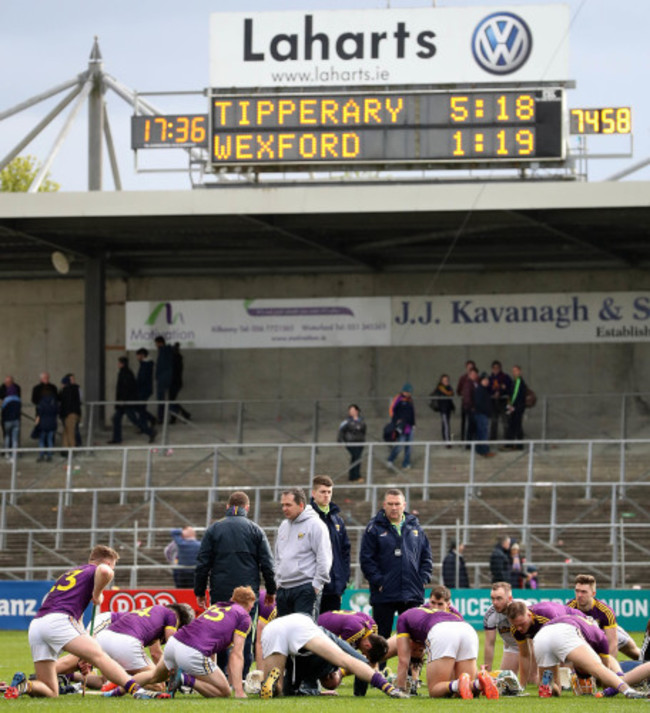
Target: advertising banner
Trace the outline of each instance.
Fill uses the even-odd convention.
[[[380,298],[320,298],[163,302],[128,302],[126,306],[127,346],[129,350],[151,346],[156,335],[161,334],[168,343],[179,342],[182,347],[204,349],[261,348],[287,348],[325,346],[390,346],[390,297]]]
[[[156,335],[162,335],[168,343],[179,342],[183,348],[212,349],[387,346],[435,346],[489,344],[525,344],[641,342],[650,340],[650,292],[616,292],[612,293],[568,293],[414,296],[406,297],[278,299],[163,302],[126,302],[126,349],[152,348]]]
[[[649,592],[640,590],[612,590],[598,589],[598,597],[612,608],[617,618],[617,623],[629,632],[645,631],[650,616]],[[464,590],[452,590],[452,604],[475,629],[482,630],[484,614],[491,604],[489,589],[468,589]],[[553,601],[565,604],[574,597],[574,591],[570,589],[549,589],[527,590],[513,590],[513,597],[523,599],[532,604],[538,601]],[[347,589],[343,595],[342,608],[372,614],[368,589]]]
[[[54,583],[53,581],[2,581],[0,585],[0,630],[26,630],[37,611],[43,599]]]
[[[569,9],[567,5],[547,4],[495,8],[477,7],[449,8],[405,8],[357,10],[213,13],[210,18],[210,84],[213,88],[347,86],[443,85],[470,83],[568,81],[568,49]]]
[[[101,608],[101,612],[118,612],[123,613],[145,608],[155,605],[163,605],[176,602],[189,604],[197,612],[204,611],[197,603],[193,590],[187,589],[140,589],[133,589],[105,590]]]

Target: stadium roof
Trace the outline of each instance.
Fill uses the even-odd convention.
[[[650,182],[523,182],[456,183],[452,184],[410,183],[375,184],[225,185],[214,189],[160,192],[119,192],[0,194],[0,279],[54,277],[50,254],[56,249],[74,257],[69,276],[82,277],[84,258],[106,254],[108,276],[166,276],[348,272],[409,272],[437,270],[444,261],[444,270],[647,268],[650,264]]]

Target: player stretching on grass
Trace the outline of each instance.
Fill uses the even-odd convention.
[[[470,699],[483,693],[489,699],[498,699],[500,694],[488,673],[477,673],[476,664],[478,653],[478,637],[475,631],[459,614],[442,609],[436,609],[430,604],[407,610],[398,617],[396,630],[397,636],[398,670],[396,683],[401,689],[405,686],[409,664],[412,656],[421,657],[422,646],[426,645],[428,660],[426,672],[428,689],[430,697],[440,698],[456,694],[465,699]]]
[[[276,619],[267,624],[262,635],[262,644],[264,659],[264,679],[260,695],[262,699],[269,699],[282,688],[282,678],[288,656],[297,656],[304,648],[361,679],[368,682],[392,698],[409,698],[406,694],[393,687],[380,673],[376,672],[368,665],[350,655],[337,646],[319,626],[306,614],[294,613]]]
[[[30,682],[22,671],[15,674],[11,684],[6,690],[4,698],[15,698],[24,694],[34,697],[58,697],[59,689],[55,663],[60,652],[64,650],[99,668],[106,678],[122,687],[136,699],[169,698],[169,694],[143,690],[127,673],[123,668],[103,651],[95,639],[87,634],[80,620],[91,600],[96,606],[101,604],[105,587],[112,581],[119,554],[110,547],[98,545],[91,552],[88,564],[69,570],[59,577],[46,596],[29,628],[28,636],[35,668],[36,679]]]
[[[236,587],[233,592],[231,601],[213,604],[197,618],[179,631],[168,640],[163,656],[152,671],[136,674],[135,679],[142,685],[158,683],[169,679],[169,691],[173,694],[183,686],[192,688],[205,697],[229,697],[231,684],[237,698],[247,698],[242,685],[244,644],[251,625],[250,612],[257,598],[251,587]],[[213,660],[213,655],[230,648],[228,675],[231,683]]]
[[[539,690],[540,697],[560,696],[561,690],[559,683],[559,665],[565,662],[571,663],[580,677],[595,676],[602,684],[610,687],[614,693],[619,692],[629,698],[645,698],[644,694],[633,689],[617,675],[611,666],[618,668],[616,662],[609,654],[609,646],[607,638],[596,622],[579,616],[559,616],[543,625],[533,640],[535,656],[542,674]],[[607,661],[607,666],[602,661]]]

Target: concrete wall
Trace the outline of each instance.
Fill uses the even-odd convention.
[[[650,368],[650,347],[647,343],[623,344],[513,345],[482,347],[440,347],[186,351],[184,399],[318,398],[333,397],[358,400],[395,393],[406,379],[414,384],[416,396],[423,396],[433,389],[441,372],[449,372],[454,383],[462,371],[465,360],[472,357],[486,371],[495,357],[505,364],[521,363],[525,377],[539,394],[570,392],[594,393],[650,390],[645,378]],[[109,280],[107,287],[107,399],[114,393],[117,357],[124,353],[124,303],[129,300],[230,299],[250,297],[291,297],[509,293],[579,291],[619,291],[647,289],[649,277],[645,271],[613,271],[490,273],[445,272],[436,278],[431,274],[326,275]],[[13,374],[27,395],[43,369],[50,371],[57,383],[66,371],[76,372],[83,388],[83,283],[78,280],[60,278],[44,281],[0,281],[2,337],[0,341],[0,373]]]

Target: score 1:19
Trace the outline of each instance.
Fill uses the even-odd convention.
[[[495,133],[495,150],[489,154],[496,157],[515,156],[533,156],[535,151],[535,137],[533,131],[529,129],[517,129],[514,134],[508,133],[506,129],[501,129]],[[470,132],[459,130],[452,135],[454,148],[452,155],[457,157],[469,155],[480,155],[486,152],[484,131]],[[463,147],[464,139],[467,139],[470,145],[473,139],[473,146]],[[514,143],[508,140],[514,136]]]

